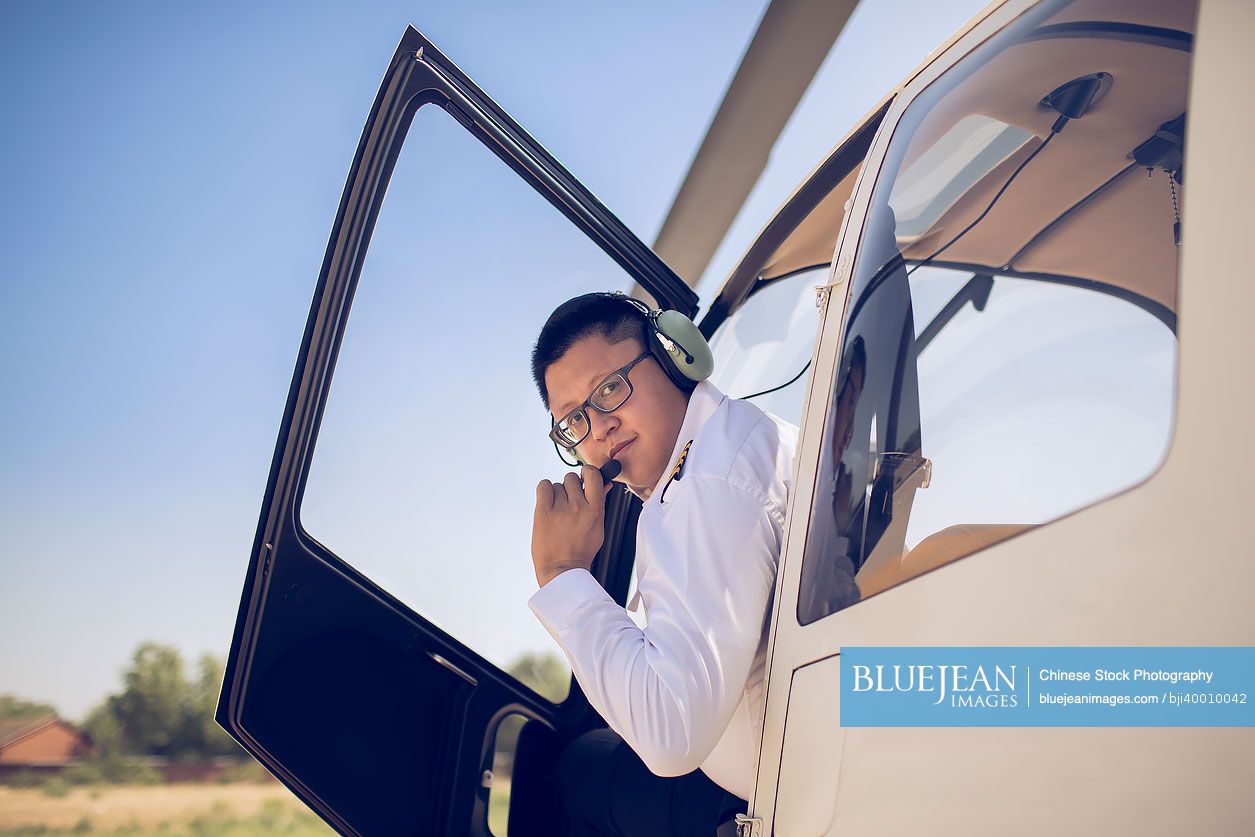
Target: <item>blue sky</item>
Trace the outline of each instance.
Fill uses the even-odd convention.
[[[131,651],[145,639],[174,644],[188,655],[226,651],[293,363],[344,179],[378,83],[406,23],[422,30],[647,242],[652,240],[763,11],[761,0],[713,3],[560,4],[556,3],[12,4],[0,29],[0,69],[7,110],[0,169],[7,196],[0,208],[0,386],[6,397],[0,423],[0,690],[51,702],[76,719],[116,686]],[[486,380],[510,379],[509,399],[528,397],[529,381],[471,358],[455,368],[407,361],[406,340],[423,339],[387,298],[361,293],[310,483],[321,507],[304,509],[309,530],[382,579],[442,625],[466,617],[477,648],[500,660],[548,640],[523,604],[535,586],[518,520],[530,517],[530,498],[510,490],[477,498],[473,460],[435,439],[433,422]],[[562,287],[614,286],[597,253],[547,217],[515,225],[498,191],[527,206],[537,204],[450,129],[434,127],[429,148],[449,152],[434,175],[408,143],[380,222],[366,270],[383,289],[428,252],[419,233],[447,224],[442,237],[478,254],[512,247],[510,262],[429,266],[428,285],[393,284],[413,306],[459,306],[487,334],[534,331]],[[770,164],[702,281],[707,296],[792,187],[881,95],[984,4],[883,0],[860,7],[777,145]],[[521,486],[561,468],[541,442],[525,451],[497,443],[493,428],[515,417],[477,413],[473,445],[497,447],[499,467]],[[467,532],[500,553],[520,539],[508,569],[451,558]],[[491,200],[459,197],[436,217],[421,215],[440,174],[449,196],[470,181]],[[392,379],[425,382],[381,420],[370,399],[386,399]],[[395,463],[387,439],[426,438]],[[496,580],[489,598],[471,585],[483,568]],[[526,403],[527,422],[544,423],[538,404]],[[396,377],[378,378],[381,357]],[[423,492],[442,495],[435,512]]]

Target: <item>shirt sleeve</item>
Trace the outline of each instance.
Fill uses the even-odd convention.
[[[647,625],[642,631],[586,570],[569,570],[554,578],[529,599],[529,607],[562,648],[590,703],[657,776],[681,776],[698,768],[715,748],[742,696],[761,638],[774,585],[782,532],[780,515],[772,513],[764,499],[723,479],[691,474],[689,479],[673,485],[664,505],[648,511],[661,517],[638,530],[638,586],[647,614]]]

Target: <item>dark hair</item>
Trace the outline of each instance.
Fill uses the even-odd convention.
[[[605,293],[592,293],[579,296],[567,301],[554,310],[542,328],[532,353],[531,366],[534,380],[544,404],[549,408],[549,397],[544,379],[547,369],[556,362],[579,340],[594,334],[602,336],[610,343],[618,343],[628,339],[637,339],[643,348],[647,346],[644,316],[629,303]]]

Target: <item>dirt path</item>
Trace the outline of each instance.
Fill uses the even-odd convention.
[[[19,827],[44,826],[52,829],[71,828],[86,818],[94,829],[112,829],[133,824],[148,830],[165,823],[176,825],[200,816],[253,817],[265,810],[288,815],[309,810],[285,788],[277,783],[261,784],[202,785],[186,784],[146,786],[104,786],[96,788],[75,788],[62,798],[51,797],[39,789],[17,789],[0,786],[0,829],[11,830]]]

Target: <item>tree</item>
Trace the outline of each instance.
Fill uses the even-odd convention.
[[[0,695],[0,720],[25,717],[38,717],[49,714],[55,714],[56,710],[52,705],[28,701],[10,694]]]
[[[225,670],[225,662],[208,653],[200,657],[194,695],[195,719],[198,727],[197,738],[202,753],[207,756],[244,756],[243,750],[215,720],[214,716]]]
[[[123,691],[110,697],[89,716],[86,727],[102,755],[127,754],[155,755],[176,758],[242,755],[241,749],[213,720],[224,664],[209,653],[198,660],[196,680],[192,682],[186,677],[182,658],[177,649],[149,642],[140,646],[133,655],[130,668],[123,674]]]
[[[524,653],[508,666],[507,672],[551,701],[559,702],[568,694],[571,677],[571,671],[565,662],[552,653]]]
[[[183,662],[176,648],[146,642],[138,648],[132,658],[131,666],[123,675],[123,692],[107,699],[106,706],[121,727],[126,747],[132,753],[168,756],[178,755],[186,746],[186,719],[192,694],[183,672]]]
[[[106,703],[93,710],[84,721],[83,728],[93,743],[97,758],[110,758],[122,756],[127,750],[123,737],[123,731],[120,723]]]

